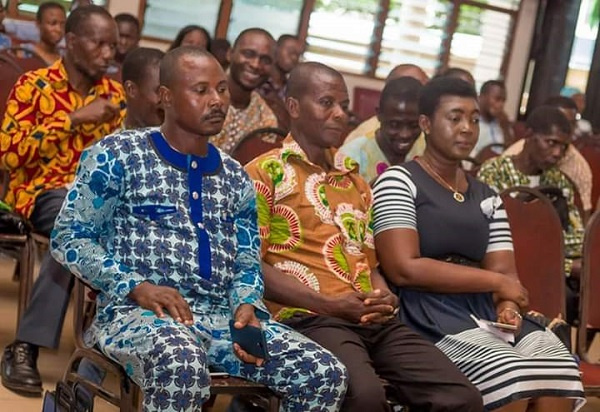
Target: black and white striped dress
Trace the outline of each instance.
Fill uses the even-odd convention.
[[[579,409],[585,401],[577,363],[557,337],[547,329],[527,319],[523,321],[522,330],[514,344],[505,342],[476,324],[471,315],[480,319],[497,320],[491,293],[442,294],[406,289],[400,290],[401,316],[405,323],[435,343],[481,391],[487,410],[493,410],[517,400],[547,396],[577,398],[575,410]],[[512,241],[506,213],[500,199],[490,187],[468,176],[469,186],[463,203],[455,202],[450,191],[438,183],[415,161],[389,168],[379,177],[374,187],[374,236],[390,229],[405,228],[418,230],[421,256],[438,259],[448,256],[459,256],[475,262],[482,261],[486,253],[503,250],[512,250]]]

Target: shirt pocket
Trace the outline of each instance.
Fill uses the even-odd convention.
[[[177,212],[177,208],[172,205],[150,204],[140,205],[132,206],[131,211],[134,216],[140,219],[147,220],[153,222],[157,222],[163,220],[167,217],[171,217],[173,215]]]

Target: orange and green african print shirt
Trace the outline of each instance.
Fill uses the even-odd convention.
[[[104,77],[94,85],[87,96],[83,97],[70,85],[61,59],[49,67],[25,73],[18,79],[9,96],[0,134],[0,166],[10,171],[10,180],[5,202],[12,206],[16,211],[27,217],[31,215],[37,196],[43,191],[64,187],[73,181],[79,158],[83,149],[120,127],[125,114],[125,98],[123,89],[119,83]],[[83,124],[76,127],[72,127],[68,114],[88,104],[98,97],[105,98],[121,107],[121,114],[106,124]]]
[[[377,265],[372,230],[372,196],[369,185],[359,176],[357,162],[335,150],[329,152],[330,171],[326,172],[321,167],[311,163],[299,145],[288,134],[281,147],[257,158],[245,167],[254,182],[257,195],[258,222],[262,245],[261,251],[263,260],[287,275],[294,276],[307,286],[322,294],[333,295],[354,291],[367,292],[372,291],[371,270]],[[272,302],[266,304],[275,317],[280,320],[290,317],[294,312],[307,310],[302,308],[286,308]]]

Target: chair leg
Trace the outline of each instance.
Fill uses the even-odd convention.
[[[269,412],[278,412],[280,408],[280,401],[279,397],[273,395],[269,397],[269,404],[268,408]]]
[[[141,399],[142,395],[140,388],[126,376],[121,376],[121,382],[120,397],[121,395],[120,410],[122,412],[138,412]]]

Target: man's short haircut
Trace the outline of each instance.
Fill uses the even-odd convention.
[[[308,85],[311,84],[311,80],[317,72],[323,73],[340,79],[344,81],[343,76],[336,70],[324,64],[316,62],[304,62],[295,66],[290,73],[287,84],[286,97],[292,97],[298,99],[304,95],[309,89]]]
[[[141,33],[141,29],[139,20],[134,16],[132,14],[126,13],[120,13],[115,16],[114,19],[117,23],[130,23],[136,27],[137,29],[138,34]]]
[[[168,50],[172,50],[181,46],[184,38],[188,34],[194,31],[199,31],[203,33],[207,39],[207,45],[206,49],[210,51],[211,43],[211,37],[208,31],[204,27],[197,25],[187,25],[180,30],[177,35],[173,42],[170,46]]]
[[[418,103],[420,91],[424,86],[417,80],[408,76],[405,76],[392,80],[386,83],[380,97],[379,106],[381,110],[385,103],[392,100],[402,102]]]
[[[552,96],[545,101],[543,105],[551,106],[557,108],[561,108],[569,110],[573,110],[578,111],[578,108],[574,100],[568,97],[562,96],[556,95],[558,96]]]
[[[280,46],[286,42],[286,41],[291,40],[298,41],[299,39],[297,36],[289,34],[282,34],[277,40],[277,45]]]
[[[224,50],[228,50],[232,47],[230,43],[227,39],[223,38],[217,38],[212,41],[211,40],[210,50],[212,53],[216,53],[217,51]]]
[[[475,85],[475,80],[472,74],[472,73],[465,69],[458,67],[450,67],[443,71],[439,76],[457,78],[461,79],[464,77],[466,77],[470,79],[472,84]]]
[[[400,76],[396,75],[400,72],[402,73],[410,71],[417,71],[421,72],[424,77],[428,78],[427,74],[423,70],[422,68],[414,64],[407,63],[403,64],[400,64],[394,67],[388,74],[385,80],[387,83],[392,78],[405,77],[405,75]]]
[[[275,41],[272,35],[267,31],[261,28],[255,27],[253,28],[249,28],[244,30],[238,35],[233,44],[232,49],[235,49],[243,37],[244,37],[248,34],[255,33],[261,34],[269,38],[275,43]]]
[[[41,4],[38,8],[38,9],[36,13],[36,21],[38,22],[42,22],[42,19],[44,14],[47,10],[54,9],[60,9],[66,16],[66,11],[64,7],[59,3],[55,1],[49,1]]]
[[[504,82],[499,80],[489,80],[485,82],[484,82],[480,90],[480,95],[482,95],[488,93],[494,87],[499,87],[503,90],[506,91],[506,87]]]
[[[122,67],[122,81],[123,83],[129,80],[139,85],[144,80],[147,73],[147,69],[152,66],[158,66],[165,54],[163,51],[157,49],[141,47],[135,49],[128,53],[123,62]]]
[[[452,96],[477,99],[477,93],[474,87],[467,82],[461,79],[449,77],[438,77],[427,83],[421,90],[419,101],[419,110],[420,114],[425,115],[429,117],[433,116],[439,105],[441,98],[445,96]]]
[[[84,28],[87,22],[92,15],[100,15],[108,18],[112,20],[113,19],[109,12],[104,8],[100,6],[94,5],[90,5],[88,6],[78,7],[70,13],[66,20],[65,29],[65,33],[82,34]]]
[[[527,128],[532,130],[534,133],[539,134],[548,135],[552,134],[554,128],[570,137],[572,133],[572,127],[569,121],[566,117],[556,106],[546,105],[542,105],[534,109],[527,118],[526,123]]]
[[[207,57],[213,60],[218,64],[218,63],[214,57],[209,51],[193,46],[182,46],[169,51],[165,54],[160,63],[160,70],[159,75],[160,85],[171,89],[174,80],[178,77],[177,70],[181,58],[189,56],[194,57]]]

